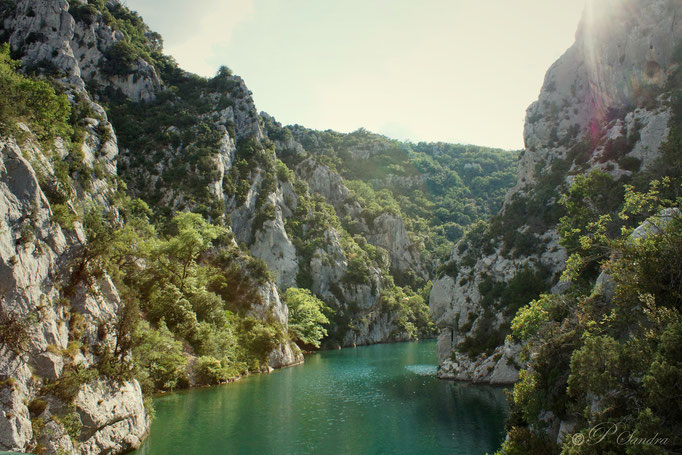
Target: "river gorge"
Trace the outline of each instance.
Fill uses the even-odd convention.
[[[439,380],[435,376],[436,365],[435,340],[417,342],[393,343],[322,352],[307,356],[305,364],[276,371],[268,375],[253,375],[228,385],[158,396],[154,401],[156,415],[149,438],[135,454],[141,455],[203,453],[228,453],[293,454],[319,453],[428,454],[470,455],[492,453],[498,448],[504,438],[504,422],[508,412],[504,389]]]

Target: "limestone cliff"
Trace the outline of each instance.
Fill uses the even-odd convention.
[[[307,189],[295,190],[292,182],[276,172],[274,146],[263,132],[262,123],[244,80],[226,70],[208,82],[182,71],[167,57],[161,55],[162,39],[147,28],[141,20],[118,2],[90,3],[60,0],[42,0],[38,2],[24,0],[3,5],[3,35],[26,68],[51,78],[72,90],[73,100],[94,97],[105,100],[112,107],[110,114],[122,146],[119,152],[115,142],[98,143],[97,135],[85,141],[85,165],[91,167],[97,154],[99,163],[106,171],[123,177],[130,195],[143,197],[154,209],[167,214],[184,210],[200,211],[211,221],[229,225],[238,242],[245,244],[251,255],[264,260],[276,282],[263,285],[250,313],[261,318],[273,317],[286,328],[288,310],[279,297],[279,292],[291,286],[309,286],[350,321],[355,320],[353,334],[339,333],[341,345],[363,344],[404,338],[392,315],[385,313],[379,303],[383,279],[378,269],[372,269],[367,283],[342,284],[349,262],[349,251],[341,245],[344,234],[335,227],[325,233],[330,242],[307,258],[293,243],[287,222],[293,218],[300,197],[311,197]],[[417,257],[402,252],[410,247],[399,219],[380,220],[370,242],[391,248],[395,266],[421,268]],[[300,362],[302,358],[296,347],[287,345],[272,352],[272,366],[283,366]],[[106,199],[97,193],[107,187],[103,181],[93,178],[91,196],[106,206]],[[95,122],[90,127],[115,138],[110,124]],[[300,275],[313,276],[311,283],[299,283]],[[99,104],[92,104],[97,116],[105,116]],[[177,97],[170,92],[171,85],[181,88]],[[342,184],[334,184],[335,191],[343,191]],[[140,30],[139,34],[131,35],[131,29]],[[310,217],[315,211],[307,208]]]
[[[78,219],[84,210],[96,204],[114,221],[120,216],[111,201],[119,196],[117,137],[103,108],[91,99],[93,87],[119,94],[133,101],[152,101],[162,86],[154,67],[142,58],[134,59],[121,68],[124,34],[112,23],[111,14],[128,15],[117,2],[109,2],[109,16],[78,2],[48,1],[7,2],[2,8],[2,35],[10,43],[13,53],[21,58],[25,69],[45,76],[67,94],[78,125],[79,141],[70,143],[57,136],[53,144],[40,141],[27,126],[19,124],[19,133],[3,137],[0,143],[0,253],[2,341],[0,365],[2,369],[2,420],[0,432],[0,449],[54,453],[120,453],[137,447],[149,431],[149,420],[138,381],[107,373],[110,352],[117,352],[121,343],[115,330],[125,307],[107,274],[93,274],[84,258],[89,239]],[[286,328],[288,313],[273,283],[265,283],[259,288],[250,314],[264,319],[273,317]],[[268,364],[276,368],[302,362],[300,349],[286,341],[271,351]],[[230,118],[245,131],[255,122],[234,115]],[[228,154],[230,144],[227,138],[219,150]]]
[[[119,318],[122,305],[116,289],[107,275],[82,280],[80,257],[88,242],[80,224],[76,221],[71,228],[63,228],[55,220],[54,208],[41,188],[50,187],[56,179],[49,160],[28,129],[23,127],[28,138],[20,141],[10,137],[0,141],[0,255],[0,312],[3,322],[0,366],[2,377],[1,397],[3,418],[0,427],[0,448],[8,450],[43,450],[47,453],[88,453],[119,452],[137,447],[148,432],[149,424],[139,384],[133,379],[116,380],[100,377],[96,372],[103,350],[113,350],[117,343],[117,333],[106,328]],[[93,183],[93,193],[86,193],[76,185],[73,189],[80,198],[105,202],[112,189],[101,180]],[[112,164],[116,157],[115,138],[111,138],[102,161]],[[83,146],[86,157],[94,159],[88,152],[89,145],[102,142],[100,137],[89,135]],[[57,153],[66,153],[57,143]]]
[[[661,145],[667,140],[671,125],[670,89],[680,82],[671,77],[680,63],[679,48],[682,38],[682,3],[671,0],[611,0],[588,2],[576,35],[576,42],[548,71],[538,99],[527,110],[524,136],[526,148],[521,156],[516,186],[508,192],[502,213],[494,218],[486,232],[477,232],[461,241],[451,254],[454,269],[435,282],[430,297],[432,315],[441,330],[438,346],[441,376],[485,382],[512,382],[517,378],[514,354],[519,348],[503,343],[510,319],[521,302],[515,302],[503,290],[512,289],[530,299],[545,291],[561,292],[565,285],[557,280],[565,266],[566,252],[559,244],[556,225],[561,215],[560,197],[576,176],[598,168],[623,181],[639,173],[660,165]],[[475,343],[488,346],[484,349],[469,349]]]

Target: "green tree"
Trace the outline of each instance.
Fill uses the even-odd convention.
[[[289,332],[292,337],[298,344],[309,345],[319,348],[321,340],[327,335],[327,331],[324,326],[330,323],[324,313],[325,305],[321,300],[311,294],[310,290],[297,288],[288,288],[284,295],[284,301],[287,305],[289,309]]]
[[[601,252],[592,259],[598,267],[583,270],[583,282],[594,281],[598,272],[605,272],[604,288],[578,285],[560,295],[544,295],[521,309],[512,323],[513,336],[524,343],[524,351],[530,365],[514,388],[508,434],[501,453],[564,453],[568,454],[625,453],[676,453],[680,448],[676,435],[681,431],[682,407],[669,397],[678,396],[682,375],[682,317],[680,312],[682,299],[682,199],[673,200],[662,195],[676,193],[665,188],[672,185],[672,180],[651,181],[649,192],[639,192],[629,185],[624,188],[624,200],[611,206],[622,206],[620,214],[610,213],[626,225],[617,233],[598,220],[606,216],[597,209],[589,213],[579,207],[569,209],[563,226],[572,226],[568,233],[578,232],[574,246],[590,253]],[[577,422],[576,430],[591,444],[573,444],[578,438],[566,437],[561,447],[550,441],[542,427],[548,410],[560,420]],[[597,425],[618,425],[619,432],[646,439],[656,435],[665,442],[654,445],[625,447],[616,440],[617,435],[609,435],[599,440],[590,440],[590,429]],[[579,185],[569,198],[585,190],[589,178],[575,182]],[[593,200],[602,197],[588,190],[579,198]],[[634,236],[632,226],[641,225]],[[585,252],[573,253],[585,258]]]
[[[149,393],[158,390],[171,390],[183,385],[186,381],[186,376],[184,370],[187,361],[183,354],[182,343],[176,340],[163,321],[159,323],[157,329],[152,328],[148,322],[142,320],[135,330],[133,354],[139,369],[138,374],[145,392]]]
[[[8,43],[3,43],[0,47],[0,132],[5,134],[11,131],[18,121],[26,122],[40,140],[46,141],[57,136],[69,139],[73,131],[69,122],[71,108],[66,95],[57,95],[53,87],[46,82],[22,76],[16,72],[20,62],[15,61],[10,58],[10,49]]]
[[[188,278],[192,276],[194,268],[197,264],[199,257],[211,247],[213,241],[227,233],[225,228],[208,223],[199,213],[183,212],[174,216],[172,223],[178,233],[166,241],[159,244],[157,251],[163,261],[162,267],[169,273],[171,278],[182,292],[187,284]]]

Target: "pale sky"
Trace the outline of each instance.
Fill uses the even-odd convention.
[[[546,70],[572,44],[585,0],[155,0],[123,0],[130,8],[139,12],[152,29],[164,35],[165,52],[173,56],[185,70],[212,77],[220,65],[226,65],[243,78],[252,92],[258,110],[266,111],[284,124],[297,123],[310,128],[350,132],[361,127],[402,140],[459,142],[512,149],[523,148],[523,125],[526,107],[537,98]]]

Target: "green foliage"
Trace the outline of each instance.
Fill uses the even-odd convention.
[[[29,334],[29,328],[34,319],[30,317],[20,317],[4,312],[0,316],[0,343],[16,353],[21,354],[28,348]]]
[[[502,214],[493,216],[490,222],[489,232],[484,236],[490,240],[500,238],[503,242],[503,255],[507,257],[515,257],[530,256],[541,252],[544,243],[536,236],[545,232],[547,226],[552,226],[556,224],[563,214],[563,207],[556,203],[565,184],[565,180],[570,164],[565,160],[557,159],[544,168],[540,165],[536,172],[540,174],[531,194],[525,195],[518,193],[514,195]],[[529,226],[524,232],[520,230],[525,226]]]
[[[378,216],[385,213],[389,214],[400,215],[401,213],[400,205],[395,199],[392,193],[387,189],[376,191],[368,184],[359,180],[349,180],[344,183],[352,191],[355,198],[361,205],[364,209],[362,215],[365,220],[371,225]]]
[[[542,326],[543,326],[551,320],[550,312],[556,300],[562,298],[551,294],[543,294],[537,299],[532,301],[518,311],[511,324],[512,333],[515,339],[521,341],[525,341],[532,337],[537,335]]]
[[[613,216],[623,200],[623,185],[617,183],[607,174],[598,170],[594,170],[588,175],[578,175],[567,194],[562,197],[561,202],[566,209],[567,215],[562,217],[558,225],[558,230],[561,235],[561,243],[571,256],[565,278],[571,280],[578,280],[583,270],[589,275],[594,274],[599,263],[608,253],[608,248],[605,244],[607,238],[617,233],[621,226],[619,218]]]
[[[220,361],[213,357],[209,356],[202,356],[197,359],[195,370],[199,380],[200,384],[209,385],[219,384],[225,382],[229,379],[234,377],[233,371],[223,365]]]
[[[140,321],[134,333],[133,355],[140,370],[138,374],[144,392],[148,393],[158,390],[171,390],[186,385],[187,381],[185,370],[186,359],[183,354],[182,343],[176,340],[163,321],[159,323],[157,329],[152,328],[147,321]]]
[[[66,403],[70,403],[73,401],[81,387],[83,385],[97,378],[99,374],[97,370],[92,368],[88,369],[80,365],[67,365],[64,368],[60,377],[55,380],[46,380],[44,385],[41,391],[41,395],[52,394],[61,399]]]
[[[289,309],[289,332],[293,340],[304,346],[309,345],[319,349],[321,340],[327,335],[327,330],[323,327],[330,323],[324,313],[327,309],[325,304],[320,300],[311,294],[310,290],[295,288],[288,288],[284,295],[284,301]]]
[[[104,55],[107,60],[105,64],[102,66],[102,70],[105,74],[122,76],[131,73],[135,68],[139,55],[131,44],[124,40],[116,42],[107,48]]]
[[[80,436],[83,425],[79,415],[74,409],[68,413],[62,416],[53,416],[57,422],[61,424],[66,431],[70,438],[74,441],[79,441]]]
[[[243,350],[237,358],[241,363],[246,363],[250,371],[258,372],[267,364],[267,360],[269,353],[286,340],[282,326],[275,322],[271,321],[267,322],[253,317],[248,316],[238,319],[237,323],[239,346]]]
[[[71,112],[69,103],[65,95],[57,95],[53,87],[46,82],[22,76],[15,71],[19,63],[11,59],[9,44],[5,43],[0,46],[0,134],[6,135],[15,131],[17,122],[26,122],[41,141],[48,142],[58,136],[69,138],[72,133],[72,128],[69,122]]]
[[[276,164],[277,174],[277,179],[282,182],[293,182],[295,179],[295,175],[293,171],[287,167],[285,163],[278,159]]]
[[[682,219],[677,211],[669,211],[665,223],[657,216],[666,208],[680,209],[682,200],[668,197],[679,184],[667,179],[651,182],[649,192],[640,192],[630,185],[617,192],[603,175],[594,174],[575,181],[574,187],[564,198],[568,213],[562,221],[565,245],[575,249],[574,256],[596,262],[594,267],[580,269],[582,283],[592,282],[601,270],[607,271],[612,282],[610,291],[588,288],[582,284],[561,295],[545,295],[521,309],[512,323],[513,337],[525,343],[525,354],[531,363],[514,389],[511,418],[503,453],[523,453],[532,441],[546,445],[546,453],[622,453],[623,445],[618,443],[615,433],[595,441],[590,429],[597,425],[617,425],[618,433],[646,439],[657,435],[662,444],[647,446],[650,453],[666,453],[680,449],[675,435],[679,434],[682,410],[676,400],[669,399],[677,394],[682,376],[682,319],[680,313],[682,298]],[[589,442],[579,446],[569,434],[560,448],[543,437],[541,416],[550,410],[558,418],[577,422],[576,433],[580,433]],[[648,234],[631,238],[632,228],[648,217]],[[602,193],[604,186],[617,194],[625,196],[620,201]],[[609,227],[608,222],[618,223],[619,229]]]
[[[455,278],[457,277],[459,270],[458,264],[456,260],[451,260],[447,262],[440,265],[436,272],[437,276],[440,276],[442,274]]]
[[[135,62],[139,59],[144,60],[153,65],[160,67],[167,63],[167,58],[161,54],[163,45],[161,37],[158,33],[151,31],[136,12],[130,10],[118,2],[107,2],[103,0],[74,0],[70,2],[69,12],[77,22],[83,22],[89,25],[99,20],[103,22],[114,30],[122,32],[124,37],[123,41],[118,41],[105,51],[105,56],[108,60],[105,64],[103,70],[111,75],[121,75],[128,74],[133,70]],[[116,64],[121,65],[117,69]]]
[[[428,307],[428,288],[422,289],[420,293],[416,293],[408,287],[398,287],[390,283],[382,292],[380,297],[381,311],[395,319],[397,328],[394,334],[397,338],[401,335],[408,335],[409,339],[420,339],[434,336],[437,332],[435,325],[431,319]]]
[[[244,254],[230,244],[224,227],[212,224],[199,214],[188,212],[178,213],[157,231],[150,222],[151,211],[144,201],[124,199],[119,210],[123,224],[99,207],[91,207],[83,214],[83,223],[88,241],[76,262],[70,286],[65,289],[66,296],[79,283],[89,284],[105,272],[113,279],[123,302],[115,320],[102,322],[101,333],[115,332],[117,343],[112,353],[108,348],[97,349],[99,373],[119,380],[128,379],[133,375],[139,379],[146,394],[159,390],[170,390],[188,386],[190,375],[207,384],[220,382],[246,372],[262,370],[267,363],[269,353],[285,340],[282,328],[269,314],[257,319],[246,315],[254,305],[262,303],[257,287],[271,278],[262,261]],[[187,365],[188,353],[219,360],[220,368],[213,368],[205,359],[199,364]],[[187,371],[198,366],[202,366],[202,371]]]
[[[277,140],[285,141],[289,135],[298,140],[317,162],[327,165],[342,176],[347,187],[352,191],[351,198],[362,206],[364,220],[370,224],[380,215],[387,213],[400,215],[405,223],[410,237],[418,246],[425,263],[430,263],[428,256],[432,254],[439,261],[445,262],[454,244],[469,226],[479,220],[485,219],[500,209],[506,190],[513,184],[517,153],[471,146],[436,143],[402,143],[362,130],[347,134],[330,131],[319,132],[296,126],[283,128],[275,122],[266,121],[267,134]],[[415,289],[424,284],[418,280],[404,276],[392,270],[399,284],[407,284]],[[343,219],[343,227],[352,234],[363,234],[358,220]],[[302,158],[297,154],[278,150],[285,161],[292,165]]]
[[[64,229],[73,229],[74,223],[77,219],[77,214],[72,211],[68,206],[61,204],[52,205],[53,220],[57,223]]]
[[[77,22],[83,22],[90,26],[96,20],[99,15],[99,11],[97,7],[92,4],[79,4],[76,2],[72,2],[69,9],[69,12]]]
[[[496,315],[501,313],[507,318],[511,317],[523,306],[548,290],[548,284],[549,274],[545,267],[527,265],[520,268],[509,282],[497,281],[489,277],[482,280],[478,289],[482,296],[481,305],[484,310],[481,321],[477,323],[476,329],[468,335],[457,347],[458,351],[467,355],[471,358],[476,358],[482,354],[491,355],[494,349],[504,343],[505,338],[510,332],[510,327],[507,322],[500,325],[495,325]]]
[[[197,354],[204,356],[222,357],[238,350],[238,341],[235,334],[236,328],[234,322],[235,315],[230,314],[226,316],[227,323],[221,326],[204,321],[199,323],[195,338],[194,347]]]
[[[490,356],[496,348],[504,343],[505,337],[508,331],[508,327],[504,325],[495,328],[495,318],[492,312],[489,310],[484,312],[480,317],[481,321],[475,330],[467,334],[463,341],[456,346],[456,350],[472,359],[476,359],[483,355]]]
[[[206,79],[180,72],[169,76],[173,85],[150,102],[133,102],[116,93],[102,93],[108,101],[108,114],[116,129],[121,149],[130,153],[126,164],[118,168],[131,191],[142,196],[150,205],[157,206],[169,192],[183,194],[183,204],[180,209],[197,212],[216,223],[226,223],[223,201],[210,192],[210,185],[220,177],[216,163],[218,159],[225,133],[224,125],[216,125],[220,121],[212,95],[225,99],[225,105],[219,108],[236,107],[235,100],[248,94],[242,91],[242,86],[235,82],[235,78],[219,75],[212,79]],[[229,194],[236,194],[238,203],[242,204],[250,187],[251,172],[257,163],[265,163],[268,171],[274,173],[275,160],[273,150],[265,149],[254,140],[239,140],[235,166],[223,178],[223,190]],[[149,185],[149,173],[157,173],[157,166],[164,170],[153,187]],[[235,83],[229,95],[223,92],[226,79]],[[235,142],[234,125],[225,125]],[[180,152],[183,159],[174,159]],[[166,210],[164,215],[171,216],[170,211]]]

